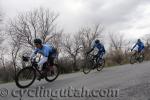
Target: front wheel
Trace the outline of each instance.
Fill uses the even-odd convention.
[[[97,71],[101,71],[105,66],[105,59],[101,59],[97,66]]]
[[[93,65],[93,61],[91,60],[87,61],[86,61],[83,68],[83,72],[84,74],[88,74],[92,69]]]
[[[34,81],[35,81],[36,77],[36,72],[34,68],[30,67],[26,67],[22,69],[17,73],[17,74],[15,78],[15,82],[18,87],[21,88],[26,88],[30,86],[30,84],[31,86]]]
[[[46,76],[45,79],[46,81],[51,82],[55,80],[59,75],[60,71],[59,72],[59,68],[57,64],[52,65],[54,66],[50,66],[49,70],[46,72]]]

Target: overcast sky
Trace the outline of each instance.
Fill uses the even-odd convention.
[[[137,38],[144,35],[145,34],[149,34],[150,32],[150,0],[0,0],[1,5],[0,3],[2,9],[5,14],[5,17],[8,18],[13,17],[17,15],[17,13],[27,11],[32,9],[41,7],[45,8],[49,8],[54,11],[59,13],[60,15],[58,19],[59,23],[59,25],[63,28],[65,32],[76,32],[82,26],[88,25],[92,25],[100,23],[105,26],[105,31],[106,33],[110,32],[119,33],[125,34],[126,37],[131,39],[132,38]]]

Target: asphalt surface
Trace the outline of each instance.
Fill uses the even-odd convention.
[[[71,74],[61,75],[53,82],[49,83],[44,80],[40,81],[35,81],[33,85],[28,88],[24,89],[20,89],[16,87],[15,83],[11,83],[3,84],[0,85],[0,100],[150,100],[150,62],[144,62],[140,64],[129,65],[131,64],[121,66],[117,66],[109,68],[105,68],[100,72],[94,70],[88,74],[83,74],[83,72],[80,72]]]

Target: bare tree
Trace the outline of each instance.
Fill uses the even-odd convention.
[[[78,35],[74,35],[72,38],[71,35],[66,35],[64,38],[64,40],[62,40],[62,45],[64,50],[73,61],[73,70],[76,71],[78,70],[77,63],[77,59],[78,55],[80,52],[81,46]]]
[[[110,46],[109,50],[110,48],[109,54],[110,52],[110,56],[111,56],[113,61],[119,64],[121,64],[124,58],[123,55],[124,57],[124,51],[126,50],[126,46],[131,42],[127,43],[127,41],[125,39],[123,34],[109,34],[110,42]]]
[[[13,40],[11,43],[11,48],[12,46],[11,51],[12,62],[14,69],[15,72],[14,72],[16,76],[16,70],[17,72],[16,68],[17,69],[16,59],[17,61],[18,54],[21,49],[21,44],[20,40],[21,42],[21,37],[18,37],[17,40]]]
[[[0,24],[2,20],[2,12],[0,10]]]
[[[124,46],[125,42],[124,35],[118,34],[109,34],[110,42],[110,47],[115,50],[119,50]]]
[[[85,56],[85,53],[90,49],[92,44],[95,39],[100,39],[102,42],[103,37],[102,33],[103,31],[103,27],[100,25],[95,25],[95,27],[90,27],[82,28],[78,33],[80,38],[78,39],[80,42],[82,49],[82,55]]]
[[[2,12],[0,10],[0,44],[1,44],[3,40],[4,40],[2,36],[3,36],[1,31],[2,31],[1,27],[3,16],[2,17]]]
[[[147,34],[143,37],[146,42],[147,49],[150,49],[150,34]]]
[[[59,30],[61,31],[57,32],[57,34],[56,34],[52,37],[48,37],[45,39],[45,43],[46,42],[53,45],[56,49],[57,48],[58,51],[61,51],[61,44],[62,38],[63,30]]]
[[[73,61],[73,68],[74,70],[78,70],[79,68],[77,66],[77,62],[78,58],[82,58],[82,55],[84,55],[86,51],[90,48],[93,41],[94,40],[97,38],[101,39],[99,38],[101,38],[101,35],[103,28],[99,26],[101,25],[96,25],[94,28],[89,27],[83,28],[77,33],[74,35],[73,36],[69,35],[65,36],[62,42],[63,48],[67,55],[69,55],[69,56]]]
[[[11,21],[9,25],[9,29],[8,31],[11,35],[13,39],[13,40],[17,40],[18,36],[21,40],[20,43],[25,46],[28,47],[34,48],[33,41],[33,39],[37,38],[37,37],[42,39],[45,44],[45,40],[48,36],[49,37],[53,38],[58,35],[57,34],[56,24],[55,22],[58,17],[58,14],[55,13],[50,11],[49,9],[45,9],[41,8],[28,12],[19,14],[17,18],[12,20]]]
[[[146,34],[143,38],[144,41],[145,39],[145,47],[144,51],[145,55],[145,60],[150,60],[150,34]]]
[[[4,49],[3,47],[0,51],[1,51],[0,54],[0,60],[2,64],[2,66],[4,69],[4,71],[6,71],[5,62],[4,53]]]
[[[4,54],[4,48],[1,47],[1,45],[0,46],[0,52],[1,50],[0,54],[0,58],[2,65],[5,71],[5,67]],[[1,31],[1,26],[0,27],[0,44],[3,44],[1,43],[4,41],[3,34]],[[2,12],[0,10],[0,25],[1,25],[2,19]]]
[[[13,63],[16,73],[16,60],[18,56],[18,53],[22,51],[27,48],[31,51],[34,47],[33,40],[36,38],[41,38],[45,44],[45,42],[47,42],[51,41],[53,39],[58,40],[59,37],[59,40],[62,32],[62,30],[57,30],[57,25],[55,21],[56,21],[59,15],[58,14],[53,12],[48,9],[41,8],[39,9],[35,9],[35,10],[23,13],[21,13],[14,19],[12,19],[8,25],[8,29],[7,32],[9,36],[10,36],[12,41],[11,41],[10,45],[12,46],[11,53]]]

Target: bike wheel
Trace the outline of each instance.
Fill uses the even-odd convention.
[[[132,64],[136,63],[136,56],[134,55],[133,54],[130,58],[130,64]]]
[[[144,61],[144,55],[140,55],[138,60],[139,62],[140,63]]]
[[[84,74],[88,74],[92,69],[93,65],[93,61],[90,60],[86,62],[83,68],[83,72]]]
[[[36,77],[36,72],[34,68],[30,67],[28,67],[21,69],[17,74],[15,80],[16,85],[20,88],[26,88],[30,86],[30,84],[31,86],[34,81],[35,81]]]
[[[103,59],[101,59],[99,64],[97,66],[97,71],[101,71],[105,66],[105,60]]]
[[[46,75],[45,80],[49,82],[51,82],[55,80],[59,75],[60,72],[57,64],[52,65],[54,66],[50,66],[54,68],[50,68],[49,71],[46,72]]]

